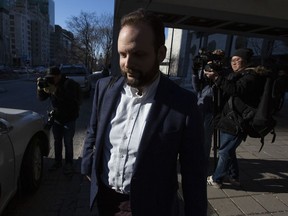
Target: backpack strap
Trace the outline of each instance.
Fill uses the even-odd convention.
[[[232,96],[231,95],[228,101],[229,109],[229,111],[226,116],[227,117],[233,121],[236,125],[237,127],[237,131],[239,132],[243,132],[243,127],[242,122],[243,124],[243,119],[241,115],[238,114],[237,110],[235,110],[234,101],[235,98]]]
[[[274,127],[273,130],[271,132],[272,136],[273,135],[271,143],[274,143],[276,138],[276,133]]]
[[[274,143],[276,138],[276,134],[274,126],[273,128],[270,132],[270,134],[274,135],[273,136],[271,142],[272,143]],[[260,138],[261,146],[259,150],[259,153],[261,151],[264,145],[264,138],[263,134]]]
[[[258,152],[260,152],[262,149],[264,145],[264,137],[261,137],[260,140],[261,144],[260,148]]]

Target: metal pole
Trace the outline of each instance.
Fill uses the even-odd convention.
[[[172,30],[171,42],[170,49],[169,63],[168,68],[168,78],[170,75],[170,69],[171,63],[172,53],[172,49],[174,37],[174,27]]]
[[[218,160],[217,155],[218,157],[218,150],[220,142],[220,134],[219,130],[216,129],[214,125],[213,141],[213,145],[214,163],[214,170],[215,170],[217,166]],[[213,120],[215,123],[215,118],[218,113],[219,113],[220,109],[220,102],[221,94],[220,89],[216,89],[216,92],[214,91],[213,101],[214,105],[214,109]]]

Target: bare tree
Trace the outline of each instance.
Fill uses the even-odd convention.
[[[99,18],[95,12],[91,13],[81,11],[80,16],[73,16],[67,21],[67,26],[74,36],[74,40],[72,52],[73,54],[73,62],[81,62],[85,64],[91,70],[95,69],[99,69],[100,66],[106,66],[106,67],[110,64],[112,52],[113,32],[113,16],[108,13],[104,13]]]
[[[79,61],[84,60],[84,64],[90,69],[92,69],[95,63],[96,59],[96,54],[99,49],[100,34],[99,29],[99,21],[97,16],[95,12],[91,13],[81,11],[80,16],[72,16],[70,20],[67,22],[67,26],[74,35],[74,54],[80,58]]]
[[[102,14],[101,18],[100,16],[99,24],[100,28],[99,27],[100,33],[100,45],[101,49],[103,52],[103,62],[105,67],[109,67],[108,66],[110,63],[112,55],[112,51],[113,33],[113,17],[111,14],[105,13],[107,14]]]

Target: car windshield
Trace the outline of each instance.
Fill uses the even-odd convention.
[[[61,73],[67,75],[86,75],[87,73],[85,69],[86,68],[78,67],[65,67],[61,69]]]

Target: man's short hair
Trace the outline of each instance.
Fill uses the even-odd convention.
[[[121,29],[125,26],[131,25],[146,24],[151,27],[152,30],[154,35],[155,43],[154,41],[155,50],[158,50],[161,46],[165,44],[165,40],[164,25],[160,18],[154,13],[150,11],[148,11],[142,8],[139,8],[139,9],[128,14],[122,17],[121,22]]]

